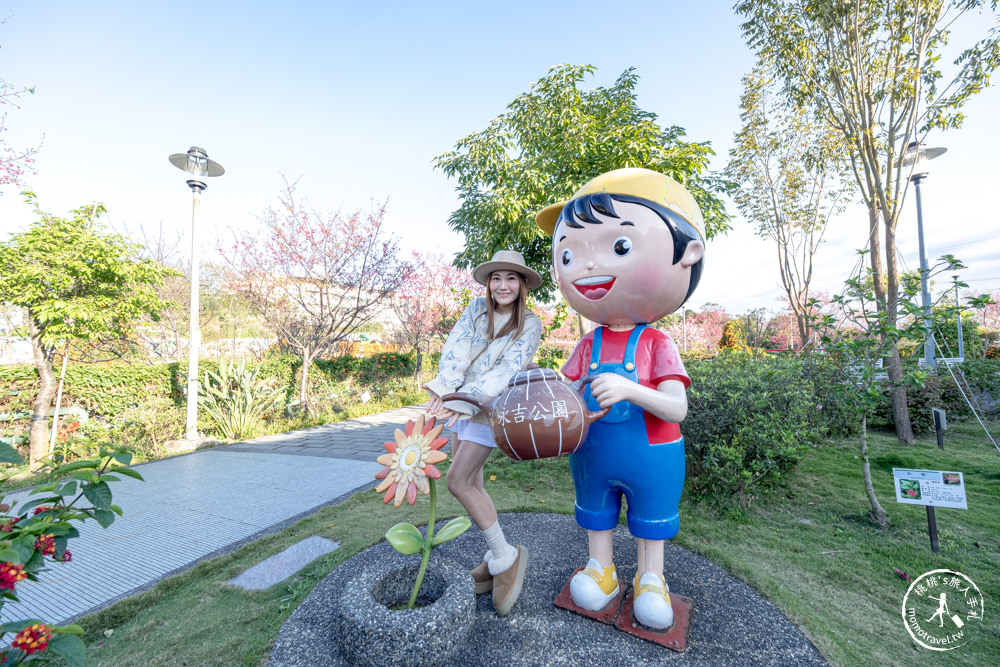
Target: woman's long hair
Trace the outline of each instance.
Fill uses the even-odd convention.
[[[499,331],[494,334],[494,316],[496,305],[488,284],[494,272],[487,278],[487,338],[491,341],[515,331],[514,339],[520,336],[523,331],[525,318],[528,312],[527,301],[528,290],[525,276],[516,271],[520,286],[517,300],[512,305],[512,312],[510,318]]]

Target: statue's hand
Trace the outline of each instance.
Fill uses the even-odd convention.
[[[605,408],[622,401],[631,401],[634,391],[637,386],[635,382],[613,373],[601,373],[591,384],[591,392],[600,407]]]

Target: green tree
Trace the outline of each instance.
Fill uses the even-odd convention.
[[[455,264],[466,269],[488,259],[498,248],[518,249],[545,280],[538,296],[551,297],[553,289],[548,270],[551,250],[550,239],[535,226],[534,215],[545,206],[570,197],[580,186],[601,173],[622,167],[645,167],[668,175],[687,187],[702,208],[708,238],[727,230],[729,217],[717,195],[728,191],[730,183],[706,170],[713,152],[708,142],[684,142],[685,131],[679,127],[660,128],[656,115],[637,106],[635,88],[639,77],[632,68],[625,70],[611,87],[582,90],[581,85],[596,69],[588,65],[551,67],[549,74],[511,102],[504,113],[492,120],[487,128],[459,139],[453,150],[435,157],[435,166],[456,179],[461,206],[449,217],[449,226],[465,235],[466,244]]]
[[[156,289],[171,272],[152,260],[137,260],[139,247],[120,236],[105,233],[97,218],[106,211],[100,203],[74,210],[71,218],[58,218],[40,210],[34,193],[26,192],[27,200],[40,218],[25,232],[13,235],[0,246],[0,299],[26,309],[35,367],[40,377],[40,388],[34,402],[30,434],[30,461],[33,466],[47,455],[48,414],[57,388],[51,360],[60,341],[91,341],[106,335],[129,337],[136,322],[144,315],[155,316],[168,304],[156,295]]]
[[[880,366],[890,346],[896,346],[898,342],[916,342],[925,338],[929,330],[941,326],[943,311],[933,311],[930,322],[925,322],[923,309],[917,302],[920,289],[920,273],[903,273],[894,312],[904,315],[898,319],[878,304],[871,267],[860,267],[857,273],[846,281],[844,292],[831,298],[830,312],[822,315],[815,314],[819,309],[811,310],[811,326],[819,335],[822,344],[829,354],[823,357],[833,366],[837,380],[830,388],[858,419],[859,433],[859,455],[864,486],[872,508],[872,517],[883,527],[888,526],[889,520],[875,493],[868,454],[867,419],[884,400],[882,386],[906,382],[912,389],[920,389],[928,373],[912,366],[900,381],[883,377]],[[964,268],[960,260],[951,255],[944,255],[929,272],[939,273]]]
[[[798,327],[800,339],[805,346],[809,338],[807,318],[814,258],[823,238],[829,218],[842,210],[845,192],[852,185],[845,171],[846,151],[841,137],[820,119],[778,95],[768,67],[760,65],[744,78],[744,91],[741,101],[743,127],[736,135],[725,174],[741,185],[733,194],[733,198],[747,222],[755,228],[758,235],[775,243],[780,278]]]
[[[964,103],[988,84],[990,75],[1000,62],[1000,31],[995,28],[972,46],[948,49],[950,29],[956,19],[972,12],[996,12],[996,0],[854,0],[843,2],[812,0],[739,0],[734,8],[747,19],[742,27],[749,44],[771,67],[785,94],[798,105],[812,110],[839,133],[848,147],[851,172],[868,213],[867,239],[876,307],[891,322],[899,316],[901,278],[897,262],[896,227],[911,173],[899,160],[909,141],[920,141],[932,130],[960,127]],[[898,439],[911,444],[913,440],[898,349],[891,339],[886,350],[886,369],[894,385],[892,410]],[[955,73],[949,80],[939,66],[944,56],[954,59]]]

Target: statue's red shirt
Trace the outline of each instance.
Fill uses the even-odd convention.
[[[675,344],[668,334],[649,327],[643,331],[636,347],[635,361],[639,384],[655,390],[662,381],[673,380],[681,381],[686,389],[691,383]],[[561,369],[563,375],[573,381],[586,376],[589,370],[593,344],[593,331],[578,342],[570,357]],[[606,328],[602,334],[601,361],[607,363],[623,363],[625,349],[631,330],[615,331]],[[645,421],[650,445],[676,441],[682,436],[678,424],[664,421],[645,411]]]

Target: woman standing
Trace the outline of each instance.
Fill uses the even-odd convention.
[[[527,293],[541,284],[541,276],[526,266],[520,252],[504,250],[494,254],[492,260],[479,265],[473,271],[474,279],[488,288],[487,296],[473,299],[452,330],[442,351],[438,376],[424,386],[430,397],[428,412],[449,421],[458,443],[446,480],[449,491],[459,500],[483,535],[488,547],[483,563],[472,571],[477,594],[493,590],[493,606],[498,615],[503,616],[510,611],[521,592],[528,553],[523,545],[509,545],[499,524],[495,506],[483,486],[483,466],[496,445],[487,418],[472,405],[461,401],[442,401],[441,396],[455,392],[471,393],[491,398],[501,395],[511,378],[531,362],[540,340],[541,322],[527,307]]]

